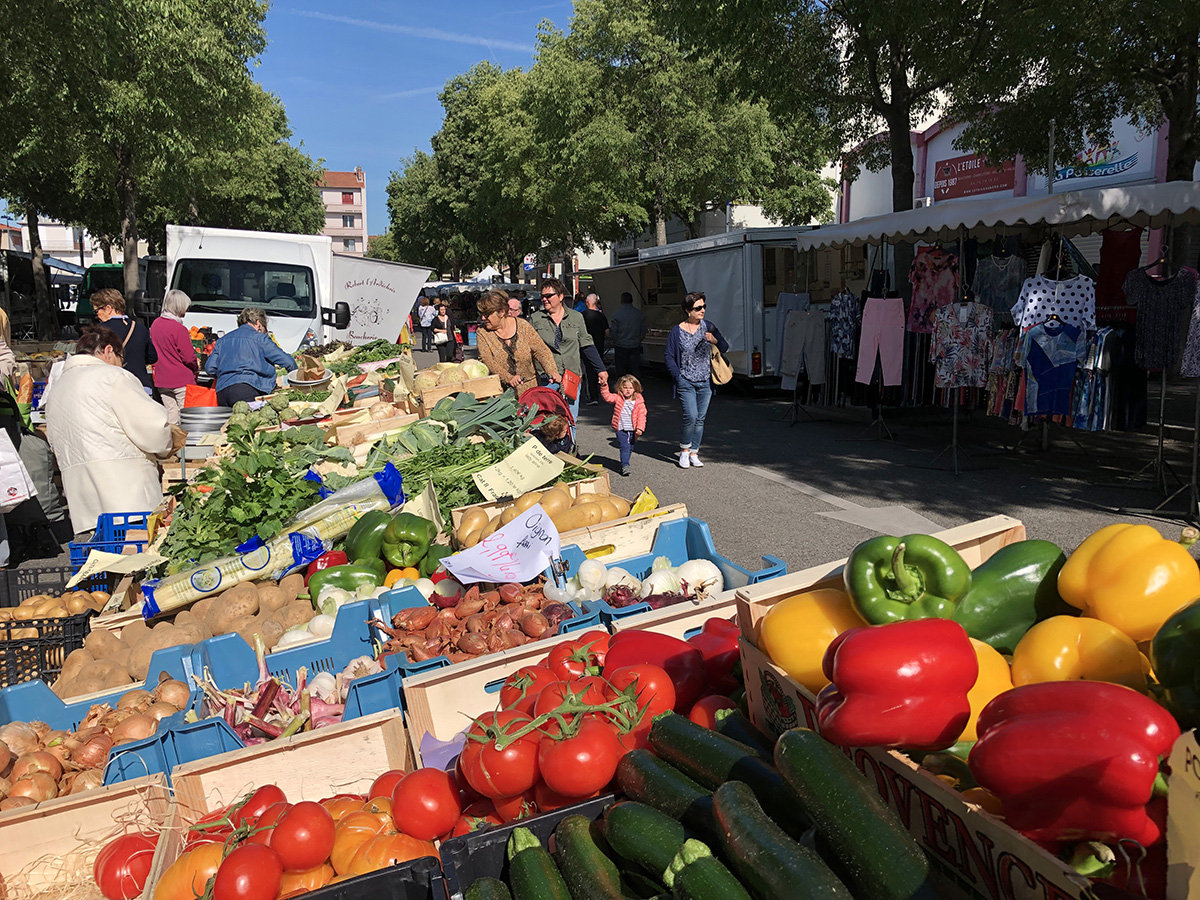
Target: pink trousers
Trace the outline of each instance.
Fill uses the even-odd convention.
[[[867,384],[871,379],[874,370],[877,353],[881,363],[884,386],[901,385],[903,362],[904,318],[904,307],[902,298],[868,298],[864,306],[856,378],[856,382]]]

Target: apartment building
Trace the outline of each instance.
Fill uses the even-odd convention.
[[[322,233],[333,238],[333,251],[344,254],[362,256],[366,253],[368,236],[366,220],[365,185],[365,174],[359,166],[353,172],[327,171],[320,185],[320,190],[326,213],[326,222]]]

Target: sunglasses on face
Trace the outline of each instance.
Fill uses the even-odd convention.
[[[540,298],[544,301],[547,301],[557,296],[559,296],[557,292],[553,293],[547,294],[542,294]]]
[[[692,311],[701,311],[706,309],[706,304],[700,304],[692,307]]]

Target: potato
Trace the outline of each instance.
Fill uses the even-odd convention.
[[[58,680],[65,681],[73,680],[86,665],[94,661],[92,654],[86,648],[80,648],[71,652],[64,661]]]
[[[482,540],[488,537],[496,531],[501,525],[499,516],[489,521],[489,523],[479,532],[479,540]]]
[[[470,548],[476,546],[482,538],[483,531],[485,526],[473,529],[460,537],[459,542],[460,547],[464,549]]]
[[[217,603],[207,619],[208,624],[215,635],[229,633],[234,630],[229,625],[236,619],[256,615],[259,609],[257,588],[253,584],[243,583],[220,595]]]
[[[302,600],[294,600],[271,616],[277,619],[284,627],[285,631],[297,625],[306,624],[316,613],[309,602]]]
[[[129,675],[136,681],[144,681],[148,672],[151,657],[155,651],[187,643],[189,636],[188,630],[176,628],[173,624],[163,622],[152,629],[150,635],[131,649],[127,667]]]
[[[177,627],[188,629],[196,637],[189,643],[195,643],[212,637],[213,635],[206,621],[192,611],[184,610],[176,616],[174,622]]]
[[[45,594],[36,594],[22,601],[17,608],[36,608],[46,601],[53,598]]]
[[[508,524],[514,519],[520,515],[522,511],[515,508],[515,506],[510,506],[503,511],[500,516],[500,523],[501,527]]]
[[[581,503],[562,513],[557,517],[551,517],[560,533],[567,532],[595,525],[600,523],[603,510],[600,504],[594,501]]]
[[[226,633],[237,634],[252,648],[254,647],[254,637],[258,630],[257,616],[243,616],[233,620],[229,624],[229,631]]]
[[[304,578],[302,574],[296,573],[287,576],[281,580],[278,586],[283,593],[285,598],[285,606],[295,600],[299,594],[305,590]]]
[[[144,620],[138,619],[125,626],[120,633],[120,637],[123,643],[131,649],[150,634],[150,629]]]
[[[261,618],[259,625],[259,629],[263,639],[265,648],[269,650],[275,647],[285,630],[282,622],[274,616],[277,614],[272,614]]]
[[[623,518],[629,515],[632,507],[631,502],[615,494],[610,494],[609,498],[616,506],[619,513],[618,518]]]
[[[13,618],[13,608],[0,608],[0,621],[11,621]]]
[[[76,678],[71,678],[67,679],[59,678],[55,682],[51,687],[52,692],[61,699],[66,699],[75,696],[80,693],[76,688]]]
[[[69,614],[75,615],[93,610],[94,606],[89,597],[76,593],[68,596],[66,604]]]
[[[176,623],[176,627],[180,633],[178,646],[182,646],[194,644],[206,639],[206,635],[211,636],[205,623],[199,620],[182,624]]]
[[[606,495],[600,495],[593,501],[602,508],[602,522],[608,522],[620,518],[616,504],[612,502],[611,498]]]
[[[123,671],[127,671],[129,658],[131,654],[131,650],[123,645],[122,649],[112,655],[108,660],[119,666]]]
[[[105,659],[93,661],[82,669],[71,685],[72,692],[71,696],[80,696],[127,685],[131,682],[130,673],[114,661]]]
[[[259,603],[259,612],[269,614],[281,609],[290,600],[280,587],[270,584],[266,585],[259,585],[257,592]]]
[[[84,646],[92,655],[95,660],[103,660],[114,656],[126,646],[119,637],[106,629],[100,628],[89,633],[84,642]]]
[[[513,507],[518,514],[527,510],[540,501],[542,497],[542,492],[538,491],[531,491],[524,494],[515,501]]]
[[[206,597],[191,605],[189,609],[193,614],[202,620],[207,621],[209,615],[212,609],[217,603],[217,597]]]
[[[562,491],[551,490],[546,492],[542,495],[541,502],[542,507],[551,518],[571,507],[571,498]]]
[[[458,528],[458,532],[464,534],[477,527],[481,527],[487,524],[489,518],[486,511],[478,507],[474,507],[466,510],[463,514]]]

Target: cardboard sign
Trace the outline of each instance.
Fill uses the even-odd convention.
[[[486,500],[493,501],[504,498],[514,498],[557,479],[565,467],[564,461],[549,453],[537,438],[531,437],[519,448],[503,460],[473,475],[473,479]]]
[[[1200,894],[1200,828],[1200,746],[1197,742],[1195,730],[1183,734],[1176,742],[1170,755],[1170,790],[1168,796],[1167,844],[1168,866],[1166,900],[1182,900]]]
[[[78,572],[67,582],[66,588],[73,588],[81,582],[95,575],[107,572],[111,573],[126,574],[144,571],[168,561],[165,557],[149,552],[126,554],[118,554],[95,550],[91,550],[86,560]]]
[[[560,555],[560,537],[555,525],[539,503],[529,509],[476,545],[444,559],[442,565],[463,584],[485,581],[496,582],[525,582],[544,571],[553,559]]]

